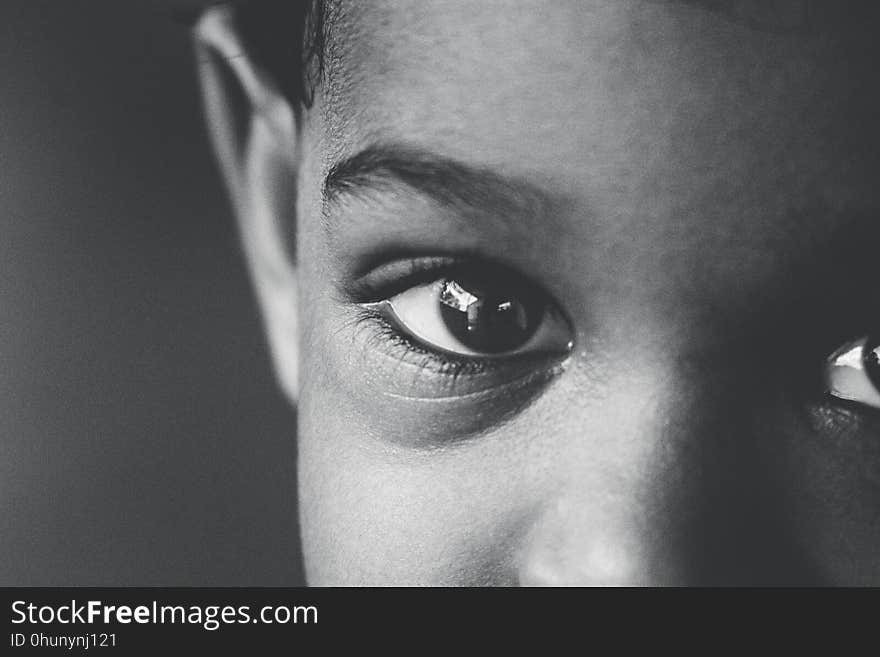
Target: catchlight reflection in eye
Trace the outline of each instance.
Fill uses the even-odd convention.
[[[873,408],[880,409],[880,347],[877,340],[867,337],[845,344],[830,356],[826,368],[826,382],[828,391],[831,395],[840,399],[860,403]]]

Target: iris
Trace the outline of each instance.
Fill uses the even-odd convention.
[[[513,290],[502,284],[486,284],[464,278],[443,280],[439,297],[440,314],[448,330],[465,346],[476,351],[496,354],[514,350],[527,342],[534,334],[542,319],[545,305],[524,291]]]

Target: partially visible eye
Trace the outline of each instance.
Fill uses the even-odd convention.
[[[828,392],[834,397],[847,401],[859,403],[872,408],[880,409],[880,339],[873,337],[862,337],[864,338],[847,343],[834,352],[829,358],[826,367],[825,373]]]
[[[568,323],[544,295],[524,281],[474,272],[460,272],[411,287],[373,306],[384,310],[387,318],[401,331],[422,345],[458,356],[495,357],[527,353],[565,354],[571,347],[572,342]]]

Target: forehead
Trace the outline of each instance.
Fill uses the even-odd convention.
[[[649,112],[671,118],[687,116],[693,122],[723,108],[728,110],[761,108],[763,120],[777,118],[768,110],[789,108],[818,94],[830,95],[861,75],[871,74],[871,61],[852,44],[853,30],[777,30],[772,26],[796,22],[789,17],[802,14],[803,0],[730,0],[488,0],[478,3],[461,0],[374,0],[342,4],[333,32],[334,52],[340,53],[330,71],[342,100],[335,109],[362,120],[347,129],[397,125],[398,129],[455,136],[469,131],[471,136],[487,135],[478,144],[492,148],[501,136],[518,136],[512,143],[538,143],[564,129],[577,128],[577,143],[566,142],[572,151],[597,142],[586,129],[601,135],[612,122],[632,121]],[[557,152],[564,145],[555,141],[545,149]]]
[[[876,211],[877,96],[873,91],[873,43],[857,24],[840,21],[826,8],[827,29],[802,29],[802,2],[734,3],[651,0],[544,1],[378,0],[344,6],[334,32],[338,55],[328,70],[332,92],[319,100],[331,149],[340,158],[375,142],[411,142],[453,158],[535,182],[570,201],[569,210],[555,227],[561,240],[579,249],[619,244],[607,252],[637,268],[644,260],[639,249],[665,250],[671,274],[679,261],[682,276],[694,276],[692,252],[710,254],[706,280],[743,276],[742,259],[748,258],[757,285],[786,256],[819,244],[851,216]]]

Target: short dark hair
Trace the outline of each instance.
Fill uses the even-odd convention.
[[[316,88],[323,76],[324,70],[326,31],[325,19],[326,9],[324,0],[236,0],[233,6],[237,26],[251,58],[255,65],[270,75],[294,108],[311,106]]]

